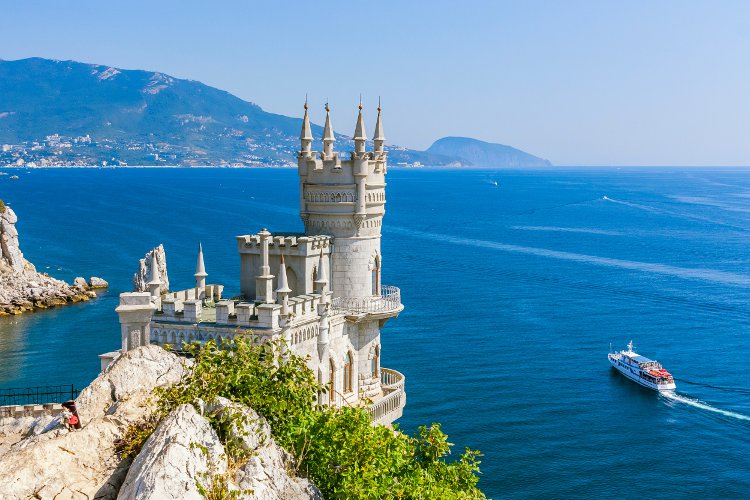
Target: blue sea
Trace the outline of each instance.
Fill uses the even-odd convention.
[[[457,454],[467,446],[483,451],[481,489],[496,498],[750,498],[750,169],[591,168],[452,172],[392,169],[388,174],[387,211],[383,227],[383,283],[400,286],[406,310],[385,325],[381,363],[406,374],[407,404],[400,427],[411,432],[424,423],[441,422]],[[296,170],[168,169],[54,169],[14,171],[21,179],[0,178],[0,195],[18,214],[22,251],[40,270],[69,281],[78,276],[107,278],[112,287],[94,302],[0,320],[0,388],[69,383],[82,388],[98,374],[98,354],[119,347],[119,324],[114,310],[119,292],[130,291],[138,260],[153,246],[165,244],[173,289],[192,286],[197,244],[202,241],[209,281],[226,283],[229,295],[238,290],[239,263],[234,236],[268,228],[272,231],[301,231]],[[676,377],[677,392],[669,398],[640,387],[614,372],[605,359],[611,345],[622,349],[631,338],[641,354],[659,360]]]

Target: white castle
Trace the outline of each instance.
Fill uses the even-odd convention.
[[[311,151],[313,137],[305,101],[298,165],[300,189],[300,213],[305,229],[304,234],[273,234],[264,229],[257,233],[237,237],[240,260],[240,299],[226,300],[221,297],[224,285],[207,285],[202,247],[199,251],[195,275],[196,288],[167,293],[160,278],[156,252],[152,252],[147,292],[123,293],[117,310],[122,328],[122,349],[126,350],[150,343],[179,346],[186,342],[226,339],[249,330],[261,341],[283,339],[292,353],[309,358],[309,364],[321,384],[328,385],[330,390],[320,403],[334,405],[358,405],[367,402],[374,423],[389,424],[401,416],[405,403],[404,376],[397,371],[381,367],[381,329],[387,320],[397,316],[403,309],[398,288],[381,284],[381,227],[384,214],[387,165],[380,104],[375,127],[373,151],[366,151],[366,136],[361,102],[354,135],[355,150],[345,155],[334,151],[335,139],[327,104],[322,153]],[[103,367],[107,365],[117,353],[101,355]]]

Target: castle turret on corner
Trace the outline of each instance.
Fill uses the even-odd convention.
[[[331,289],[335,297],[346,297],[350,298],[379,296],[381,292],[380,272],[382,263],[380,248],[381,227],[385,209],[385,176],[387,172],[387,154],[384,149],[384,137],[379,105],[375,134],[375,150],[371,152],[366,151],[367,138],[361,101],[353,138],[355,147],[346,160],[342,160],[340,155],[332,150],[334,137],[330,125],[330,108],[326,104],[326,125],[323,139],[324,150],[317,158],[309,149],[304,139],[298,157],[298,169],[300,177],[300,214],[304,224],[306,236],[329,235],[335,238],[332,252]],[[303,120],[303,137],[309,124],[308,120]]]

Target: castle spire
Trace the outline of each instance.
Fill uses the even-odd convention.
[[[199,251],[197,259],[196,267],[196,271],[194,275],[196,282],[196,299],[201,300],[205,298],[205,279],[207,275],[205,268],[202,248],[202,244],[199,242]]]
[[[277,294],[280,293],[290,293],[292,290],[288,286],[288,281],[285,263],[283,253],[281,256],[280,266],[278,276],[278,285],[276,290]]]
[[[156,251],[152,252],[150,268],[150,281],[146,284],[150,286],[153,285],[162,285],[160,278],[158,267],[158,262],[156,256]]]
[[[380,97],[378,103],[377,114],[377,118],[374,135],[374,147],[375,153],[382,153],[384,144],[385,138],[383,131],[381,117],[381,110]]]
[[[315,284],[316,293],[320,294],[325,296],[325,294],[328,283],[327,260],[323,253],[323,249],[321,248],[318,264],[316,281],[315,279],[314,285]]]
[[[199,243],[199,251],[197,259],[196,267],[196,271],[194,275],[197,278],[201,277],[206,278],[207,274],[205,270],[204,260],[202,248],[202,243]]]
[[[310,154],[311,150],[311,146],[313,138],[309,119],[308,110],[308,100],[306,95],[304,107],[304,114],[302,127],[300,136],[301,142],[301,152]]]
[[[147,285],[149,291],[153,301],[155,301],[159,298],[160,294],[161,282],[156,255],[156,251],[153,251],[151,256],[150,273],[150,279]],[[157,307],[161,304],[159,303]]]
[[[324,149],[324,155],[325,159],[330,159],[333,153],[333,143],[335,139],[331,122],[330,115],[330,109],[328,101],[325,106],[326,114],[326,118],[325,122],[323,139]]]
[[[355,153],[365,153],[365,146],[367,138],[366,135],[364,121],[362,113],[362,107],[361,96],[360,94],[359,111],[356,127],[354,135],[355,147]]]

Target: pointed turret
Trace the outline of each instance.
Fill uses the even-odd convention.
[[[362,113],[362,108],[363,108],[360,95],[359,112],[357,122],[353,139],[354,139],[355,143],[355,150],[357,153],[361,153],[365,151],[365,144],[367,139],[365,129],[364,121]]]
[[[205,270],[204,260],[202,248],[202,243],[199,243],[199,249],[196,266],[196,271],[194,275],[197,278],[201,277],[206,278],[207,274]]]
[[[335,138],[331,122],[330,115],[330,108],[327,102],[325,107],[326,113],[326,118],[324,128],[323,142],[324,148],[324,158],[329,159],[333,156],[333,145]]]
[[[207,275],[205,268],[202,248],[202,244],[199,243],[199,251],[197,259],[196,267],[196,271],[194,275],[196,282],[196,299],[205,299],[205,279]]]
[[[161,282],[156,255],[156,251],[152,252],[150,268],[150,279],[147,285],[149,291],[153,300],[158,298],[160,295]]]
[[[311,152],[311,146],[313,138],[309,119],[308,110],[308,106],[307,95],[304,106],[304,114],[302,127],[300,136],[301,142],[301,152],[308,154]]]
[[[288,281],[285,263],[283,254],[282,253],[278,276],[278,285],[276,290],[277,294],[282,293],[290,293],[292,290],[288,286]]]
[[[293,290],[289,289],[285,261],[282,253],[278,276],[278,285],[276,290],[277,298],[277,303],[282,304],[282,309],[281,314],[285,316],[289,314],[288,301],[288,294]]]
[[[380,98],[378,102],[377,115],[377,119],[375,127],[374,138],[374,149],[375,153],[383,153],[384,149],[383,150],[385,138],[383,131],[381,117],[381,109]]]
[[[162,285],[158,268],[158,263],[156,255],[156,252],[152,252],[150,268],[150,279],[147,285]]]
[[[328,279],[327,263],[327,259],[323,253],[323,249],[321,248],[318,264],[316,281],[314,283],[316,292],[324,297],[323,301],[326,301],[325,295],[327,291]]]

